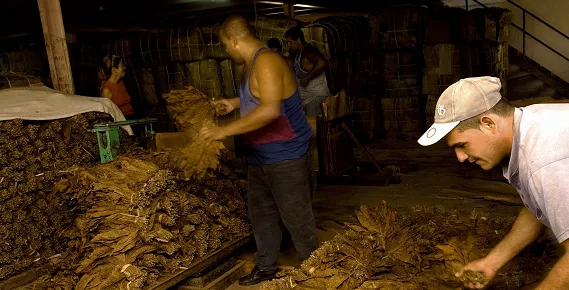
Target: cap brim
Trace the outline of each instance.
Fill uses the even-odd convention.
[[[437,142],[443,138],[453,129],[460,123],[458,120],[457,122],[445,123],[435,123],[419,138],[418,143],[424,146],[428,146],[433,144]]]

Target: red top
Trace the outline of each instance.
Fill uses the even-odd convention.
[[[107,81],[103,87],[108,87],[111,91],[112,97],[111,95],[111,100],[118,106],[122,113],[126,116],[134,114],[134,110],[131,104],[131,98],[127,91],[123,81],[116,84],[111,83]]]

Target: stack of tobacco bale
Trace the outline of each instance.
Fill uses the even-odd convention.
[[[469,51],[468,53],[469,57],[464,59],[463,63],[468,76],[485,76],[487,75],[501,78],[502,84],[502,95],[506,96],[507,91],[505,77],[507,76],[509,64],[508,55],[508,43],[510,34],[509,32],[512,20],[512,12],[506,9],[491,7],[493,8],[475,9],[465,14],[462,20],[463,34],[463,39],[468,43]]]
[[[424,42],[424,18],[425,12],[423,8],[412,6],[387,9],[380,13],[369,16],[369,23],[372,28],[372,32],[369,42],[370,47],[379,52],[377,58],[381,63],[381,71],[383,76],[382,83],[385,93],[381,98],[385,136],[389,138],[414,138],[420,135],[424,127],[422,119],[420,96],[421,92],[422,60],[422,46]]]
[[[4,89],[20,87],[40,87],[44,86],[42,80],[38,77],[21,73],[8,72],[4,73],[0,73],[0,89]]]
[[[425,44],[423,48],[423,57],[424,69],[422,83],[422,91],[423,97],[422,102],[425,108],[426,126],[429,127],[434,121],[434,112],[438,98],[445,89],[463,76],[470,76],[468,72],[463,72],[461,64],[462,53],[468,51],[468,46],[464,44],[462,32],[460,26],[461,20],[466,12],[462,9],[454,8],[445,8],[432,11],[426,21],[426,31]]]
[[[366,62],[368,53],[367,42],[370,32],[366,18],[359,16],[331,16],[318,19],[309,25],[302,28],[307,43],[315,47],[327,58],[328,66],[325,71],[328,85],[331,95],[335,95],[343,90],[350,96],[360,96],[350,101],[353,112],[357,115],[350,125],[355,133],[367,139],[373,138],[374,113],[369,109],[373,107],[369,103],[375,98],[365,89],[377,83],[373,78],[377,76],[377,68],[372,61]]]
[[[80,115],[78,120],[34,130],[13,125],[0,129],[40,142],[43,135],[72,145],[66,149],[54,141],[37,145],[46,147],[40,157],[40,169],[29,171],[34,165],[28,165],[24,171],[15,170],[25,166],[13,161],[11,167],[3,170],[0,185],[10,184],[9,189],[0,188],[1,196],[9,201],[2,205],[10,209],[2,211],[2,219],[12,223],[0,228],[7,239],[0,247],[13,246],[1,252],[11,255],[2,258],[0,284],[2,289],[120,289],[146,289],[163,276],[179,272],[199,258],[203,258],[232,241],[250,233],[250,227],[246,221],[245,182],[239,179],[231,169],[219,161],[223,146],[218,141],[207,144],[197,136],[196,130],[206,123],[213,124],[213,111],[209,97],[192,88],[182,91],[172,91],[165,97],[179,130],[187,133],[194,146],[150,154],[141,150],[130,151],[108,164],[92,166],[97,154],[95,136],[87,132]],[[21,145],[28,152],[23,137],[6,139],[8,149]],[[37,191],[25,198],[16,198],[9,195],[30,187]],[[49,266],[28,271],[22,277],[12,277],[29,267],[44,265]],[[46,193],[38,194],[37,189],[47,186]],[[29,202],[32,214],[28,216],[25,205]],[[67,153],[68,157],[58,155],[48,150]],[[77,130],[90,136],[75,136]],[[29,223],[21,222],[23,218],[33,219]],[[21,233],[29,233],[31,237],[20,237]],[[52,161],[51,156],[61,158]],[[17,231],[12,228],[25,227]]]
[[[74,165],[81,165],[85,166],[95,164],[99,159],[99,154],[96,136],[88,131],[94,124],[114,120],[108,114],[91,112],[64,119],[45,122],[27,122],[16,120],[0,122],[0,185],[0,276],[0,281],[15,275],[29,268],[45,264],[50,257],[65,250],[65,238],[58,234],[71,224],[77,211],[73,195],[62,194],[53,184],[67,175],[68,168]]]
[[[222,166],[212,172],[213,176],[190,181],[178,180],[174,171],[158,167],[149,156],[140,156],[136,158],[122,157],[111,163],[90,168],[81,167],[73,168],[69,179],[61,187],[65,194],[76,196],[78,204],[86,211],[78,215],[72,227],[64,232],[68,239],[67,248],[60,257],[55,258],[52,263],[60,269],[52,275],[45,275],[28,285],[27,289],[50,289],[58,286],[62,289],[145,289],[154,284],[159,278],[182,271],[194,261],[220,249],[223,245],[249,233],[250,229],[246,221],[246,208],[243,196],[245,184],[239,180],[229,168]]]
[[[279,39],[284,40],[284,36],[285,32],[289,29],[297,26],[302,25],[300,21],[287,17],[273,18],[264,17],[260,17],[255,21],[250,22],[249,25],[252,26],[255,33],[258,38],[265,44],[270,38],[275,38]]]
[[[441,208],[415,207],[409,215],[399,214],[384,202],[375,208],[362,206],[351,222],[346,223],[347,231],[326,242],[318,249],[298,268],[283,274],[282,278],[264,284],[261,289],[266,290],[289,289],[455,289],[461,289],[464,282],[487,282],[481,274],[467,271],[462,277],[456,277],[455,273],[468,262],[484,256],[507,233],[514,219],[493,219],[487,214],[475,211],[469,217]],[[503,269],[493,285],[493,289],[512,289],[536,282],[547,270],[547,265],[554,263],[557,255],[548,256],[534,255],[528,250],[517,257]]]
[[[45,51],[34,50],[25,48],[17,51],[12,51],[6,52],[7,60],[9,68],[8,71],[19,73],[24,73],[32,75],[40,76],[48,71],[47,63],[47,59]]]
[[[434,122],[434,112],[437,100],[444,90],[461,78],[460,54],[458,46],[454,44],[438,44],[436,45],[425,45],[423,53],[425,67],[422,86],[422,94],[426,96],[426,106],[425,113],[428,127]]]
[[[306,42],[315,47],[327,58],[328,62],[327,79],[331,94],[334,95],[344,89],[349,95],[354,88],[354,70],[358,68],[354,65],[360,57],[360,54],[366,43],[369,36],[369,30],[367,26],[367,20],[363,17],[355,16],[337,17],[322,17],[311,24],[303,28]]]

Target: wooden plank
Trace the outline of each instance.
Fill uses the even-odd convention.
[[[148,288],[148,290],[165,290],[176,285],[187,278],[208,268],[226,258],[234,252],[240,247],[253,240],[251,233],[247,235],[231,242],[225,244],[218,250],[207,256],[197,260],[187,269],[178,272],[172,275],[169,275],[161,278],[155,283]]]
[[[44,37],[50,68],[53,85],[55,89],[67,94],[74,94],[74,88],[68,49],[61,10],[60,0],[37,0],[39,8]]]
[[[232,257],[218,266],[210,270],[205,273],[196,274],[195,277],[191,277],[185,280],[184,281],[182,286],[185,286],[199,289],[205,287],[213,281],[228,271],[235,267],[236,263],[236,259]]]
[[[233,284],[240,278],[245,274],[245,269],[246,261],[241,261],[231,269],[204,287],[202,288],[198,287],[186,286],[181,286],[176,289],[180,290],[222,290],[226,289]]]

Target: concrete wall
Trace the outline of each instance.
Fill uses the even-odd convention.
[[[514,2],[547,22],[565,34],[569,35],[569,21],[566,17],[566,14],[569,9],[569,1],[565,0],[514,0]],[[526,35],[526,55],[564,80],[569,82],[569,62]],[[562,54],[569,57],[569,40],[565,38],[541,23],[530,15],[526,13],[526,31],[530,33]],[[522,10],[504,0],[486,0],[481,2],[488,6],[502,7],[513,11],[513,23],[517,24],[519,27],[523,27],[523,17]],[[522,32],[512,26],[509,44],[522,53],[523,47]],[[452,7],[465,7],[465,0],[444,0],[445,4]],[[469,9],[480,7],[473,1],[469,1]]]

